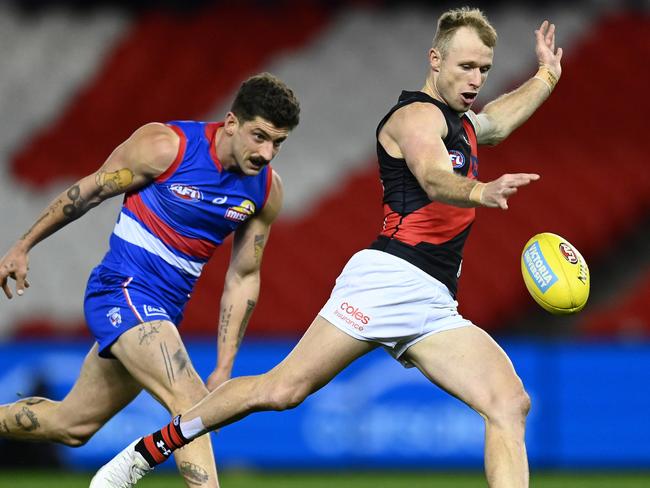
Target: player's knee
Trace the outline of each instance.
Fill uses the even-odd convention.
[[[272,410],[280,411],[294,408],[301,404],[311,392],[308,384],[296,381],[281,381],[272,383],[272,387],[268,388],[265,402],[267,407]]]
[[[486,412],[487,419],[494,423],[504,425],[524,425],[531,406],[531,402],[530,397],[523,387],[524,386],[520,386],[502,393],[494,398]]]
[[[164,402],[165,405],[172,415],[183,413],[198,403],[209,394],[207,387],[200,381],[190,385],[186,385],[182,388],[175,389],[169,392]]]

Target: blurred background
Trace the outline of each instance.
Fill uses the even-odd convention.
[[[235,375],[262,373],[283,358],[320,309],[346,259],[373,240],[381,226],[381,192],[374,150],[376,125],[404,89],[420,89],[427,71],[427,54],[440,12],[464,3],[375,1],[158,1],[137,2],[29,0],[0,3],[0,249],[3,254],[57,193],[99,166],[112,150],[143,122],[180,119],[221,120],[242,80],[260,71],[272,71],[294,89],[302,104],[301,122],[272,164],[285,183],[285,209],[274,229],[264,259],[261,296],[235,368]],[[479,151],[479,179],[489,181],[506,172],[538,172],[543,178],[514,197],[507,212],[480,208],[466,251],[459,293],[460,312],[495,336],[510,355],[533,400],[527,437],[532,469],[650,469],[650,163],[647,150],[648,81],[650,77],[650,2],[593,0],[574,2],[471,2],[484,10],[499,32],[493,68],[478,101],[478,107],[532,76],[536,70],[533,32],[545,18],[557,24],[557,45],[564,49],[562,79],[549,101],[502,145]],[[479,416],[379,350],[356,363],[294,412],[257,414],[214,437],[219,465],[225,469],[478,469],[482,466],[483,424]],[[92,343],[83,321],[82,300],[87,276],[105,252],[121,201],[108,201],[35,248],[31,254],[30,290],[18,300],[0,300],[0,404],[31,394],[62,398],[76,379],[82,359]],[[542,311],[525,292],[518,259],[524,244],[533,234],[546,231],[560,234],[576,246],[590,263],[592,291],[586,310],[573,317],[554,317]],[[37,465],[74,470],[93,470],[135,437],[166,423],[169,415],[144,394],[79,449],[0,441],[0,464],[12,468]],[[198,370],[206,376],[215,364],[218,307],[230,247],[228,242],[208,266],[189,305],[181,330]]]

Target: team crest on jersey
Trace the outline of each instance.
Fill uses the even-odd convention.
[[[449,153],[450,160],[454,169],[458,169],[464,166],[465,162],[465,160],[464,156],[461,152],[454,150],[450,150]]]
[[[195,187],[181,184],[172,184],[169,188],[170,192],[179,198],[184,200],[191,201],[198,201],[203,199],[203,196],[200,190]]]
[[[122,320],[121,316],[120,309],[119,307],[113,307],[107,312],[106,316],[109,320],[110,322],[113,327],[117,327],[121,324]]]
[[[239,205],[230,207],[226,210],[225,214],[225,218],[232,221],[239,222],[244,222],[255,213],[256,207],[252,201],[248,200],[243,200]]]

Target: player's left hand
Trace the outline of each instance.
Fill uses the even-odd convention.
[[[536,45],[535,49],[539,64],[544,65],[551,69],[558,78],[561,76],[561,60],[563,52],[561,48],[555,48],[555,25],[546,20],[545,20],[535,32],[536,40]]]
[[[231,373],[222,368],[216,368],[209,376],[206,382],[206,386],[210,392],[212,391],[222,384],[229,380],[231,377]]]

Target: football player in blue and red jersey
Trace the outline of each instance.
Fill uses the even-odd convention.
[[[164,428],[132,443],[96,473],[91,488],[110,487],[113,479],[127,487],[169,456],[170,452],[211,430],[220,428],[257,411],[291,409],[328,382],[354,360],[380,345],[406,366],[416,366],[428,379],[477,411],[485,420],[485,468],[488,485],[493,488],[524,488],[530,484],[524,434],[530,400],[508,357],[489,335],[457,312],[456,287],[461,270],[462,250],[474,219],[475,206],[508,209],[508,199],[522,187],[540,178],[534,173],[507,174],[487,183],[478,181],[478,144],[498,144],[527,119],[548,98],[560,76],[562,51],[555,48],[555,27],[546,21],[535,31],[538,72],[518,88],[486,105],[479,115],[470,110],[492,66],[496,32],[479,9],[460,8],[442,14],[429,56],[429,72],[421,91],[404,91],[377,128],[377,152],[384,193],[384,222],[379,236],[370,246],[354,255],[340,274],[330,298],[294,349],[281,363],[264,375],[238,378],[226,382]]]
[[[230,376],[235,356],[258,298],[262,255],[271,225],[281,209],[283,195],[282,182],[270,165],[290,131],[299,123],[299,105],[292,91],[280,80],[265,72],[243,82],[223,123],[181,121],[145,124],[118,146],[98,170],[78,181],[54,200],[0,261],[0,283],[8,299],[13,296],[8,279],[16,280],[16,293],[21,296],[27,287],[28,254],[32,247],[108,198],[125,193],[124,201],[110,240],[110,249],[89,277],[84,303],[85,319],[96,341],[85,359],[77,382],[62,402],[41,398],[28,398],[0,407],[0,436],[26,440],[48,440],[78,447],[86,442],[104,424],[145,389],[174,415],[187,410]],[[206,262],[230,233],[234,233],[232,253],[221,301],[217,366],[205,385],[195,370],[177,330],[185,306]],[[176,454],[176,461],[187,487],[218,487],[216,467],[208,436]]]

